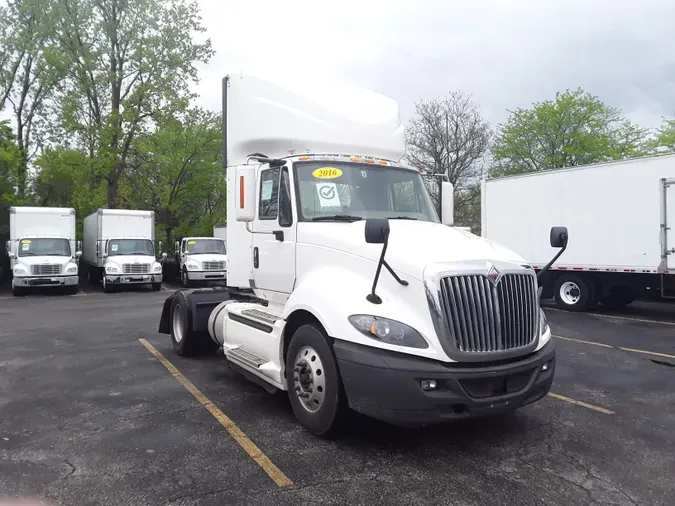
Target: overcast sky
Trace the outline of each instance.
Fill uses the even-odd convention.
[[[675,117],[675,0],[432,0],[342,0],[335,2],[296,0],[199,0],[207,32],[217,53],[210,63],[201,69],[200,104],[220,111],[220,81],[225,73],[269,64],[295,72],[317,72],[337,76],[395,98],[400,103],[404,121],[413,114],[415,100],[440,96],[451,90],[469,91],[492,123],[505,120],[508,108],[528,107],[532,102],[553,98],[557,90],[581,87],[621,110],[631,119],[651,128],[659,125],[662,116]]]

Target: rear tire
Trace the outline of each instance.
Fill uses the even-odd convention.
[[[174,294],[171,306],[170,321],[171,339],[174,350],[180,356],[188,357],[203,354],[209,354],[217,350],[219,347],[210,337],[206,332],[196,332],[192,330],[192,317],[187,298],[183,292],[178,291]]]
[[[584,311],[594,306],[597,302],[597,292],[595,286],[590,282],[577,275],[571,274],[563,274],[556,280],[554,288],[554,295],[558,308],[575,312]]]
[[[333,351],[325,332],[317,324],[306,324],[297,329],[291,338],[286,357],[286,379],[290,402],[297,420],[307,431],[317,436],[328,438],[338,435],[345,425],[349,412],[347,400]]]
[[[620,309],[632,303],[637,297],[634,289],[628,286],[612,286],[609,293],[600,297],[600,302],[602,306],[608,309]]]

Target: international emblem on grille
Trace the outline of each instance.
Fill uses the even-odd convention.
[[[497,268],[493,265],[492,265],[488,272],[487,276],[488,278],[492,283],[492,284],[496,286],[501,276],[501,274]]]

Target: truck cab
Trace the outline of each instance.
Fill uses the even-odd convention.
[[[193,284],[206,284],[210,282],[227,280],[227,252],[224,240],[216,237],[187,237],[175,242],[175,255],[180,271],[181,284],[186,287]]]
[[[539,307],[537,275],[517,252],[453,226],[451,184],[442,183],[442,217],[437,215],[419,170],[400,162],[405,153],[405,135],[397,104],[384,96],[302,74],[294,84],[274,82],[288,77],[243,75],[223,80],[224,144],[227,175],[228,291],[177,291],[164,302],[158,332],[170,334],[174,350],[183,356],[221,349],[228,366],[270,391],[287,391],[296,419],[311,433],[325,438],[342,428],[351,410],[397,425],[414,427],[511,411],[545,397],[553,383],[556,350],[544,312]],[[564,227],[552,227],[548,240],[559,252],[551,263],[566,249],[567,231]]]
[[[104,291],[109,291],[112,285],[123,284],[151,284],[155,291],[161,289],[162,273],[162,265],[156,258],[154,244],[151,239],[139,237],[111,237],[101,243],[103,249],[99,252],[103,260],[103,267],[102,282]],[[98,243],[96,249],[100,249]]]
[[[75,209],[24,207],[11,207],[10,212],[10,239],[6,244],[6,251],[9,257],[12,274],[12,289],[15,296],[24,295],[29,288],[46,287],[61,287],[73,295],[78,289],[78,265],[81,254],[81,242],[75,242]]]

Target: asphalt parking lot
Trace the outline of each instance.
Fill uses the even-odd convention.
[[[108,294],[85,284],[78,295],[37,295],[14,299],[5,287],[0,294],[0,497],[38,496],[53,505],[362,504],[412,505],[469,504],[582,504],[645,505],[673,504],[675,485],[675,304],[640,303],[619,314],[571,314],[547,309],[559,352],[552,395],[509,416],[416,430],[400,429],[359,417],[348,435],[336,441],[319,440],[300,429],[284,396],[272,396],[227,369],[220,356],[186,360],[174,354],[168,337],[156,333],[162,302],[174,287],[166,286],[159,292],[141,289]]]

